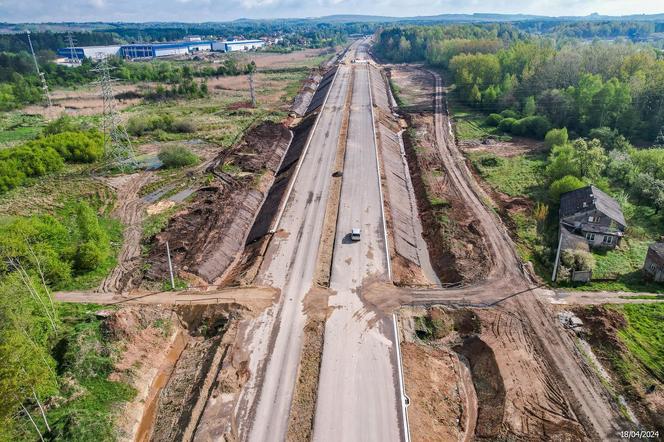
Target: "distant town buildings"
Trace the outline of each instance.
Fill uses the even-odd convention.
[[[116,56],[129,59],[156,58],[167,56],[189,54],[201,51],[208,51],[231,52],[256,50],[266,45],[264,40],[241,40],[219,41],[203,40],[199,37],[191,36],[179,42],[157,43],[141,43],[122,45],[69,47],[58,49],[58,57],[69,60],[74,59],[81,60],[85,58],[97,60],[111,56]]]

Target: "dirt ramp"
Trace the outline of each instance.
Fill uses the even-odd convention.
[[[208,169],[216,178],[210,186],[199,189],[188,206],[173,217],[165,229],[154,238],[152,249],[147,261],[151,265],[145,276],[149,279],[159,281],[168,279],[168,259],[166,253],[166,242],[170,247],[175,273],[194,275],[211,284],[221,279],[238,260],[255,219],[264,203],[266,194],[279,170],[292,138],[290,130],[282,124],[264,122],[251,129],[235,147],[218,155]]]

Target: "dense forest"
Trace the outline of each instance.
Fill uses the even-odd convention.
[[[664,54],[648,45],[617,42],[593,42],[571,41],[558,48],[552,39],[523,33],[511,25],[465,26],[389,28],[379,32],[375,50],[383,58],[397,62],[425,61],[431,65],[447,70],[454,81],[457,98],[471,106],[486,112],[499,112],[509,109],[515,113],[514,117],[530,117],[536,124],[536,131],[522,127],[516,131],[540,137],[551,127],[566,128],[573,134],[586,135],[593,129],[608,126],[634,142],[653,142],[664,126]]]

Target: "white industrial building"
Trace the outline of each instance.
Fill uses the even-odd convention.
[[[265,42],[261,40],[235,40],[231,41],[218,41],[212,42],[212,50],[215,51],[227,52],[244,51],[254,50],[263,47],[265,44]]]
[[[95,60],[99,60],[111,56],[116,56],[120,55],[121,49],[121,45],[113,45],[109,46],[89,46],[58,49],[58,56],[69,59],[76,59],[81,60],[85,58],[89,58]]]

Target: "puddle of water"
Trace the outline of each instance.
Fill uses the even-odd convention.
[[[174,185],[170,185],[172,186],[167,186],[163,188],[161,188],[143,197],[142,200],[143,201],[147,203],[151,203],[155,202],[161,198],[161,197],[172,189],[173,189]]]
[[[169,200],[178,203],[183,201],[188,197],[194,193],[197,189],[191,188],[187,188],[175,194],[169,198]]]
[[[186,344],[186,339],[183,332],[181,330],[176,337],[171,348],[151,386],[146,400],[146,404],[134,441],[139,442],[148,442],[150,438],[156,415],[158,401],[161,390],[165,387]]]

